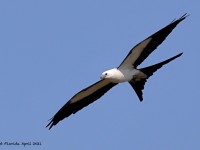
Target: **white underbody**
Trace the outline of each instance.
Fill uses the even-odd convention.
[[[108,70],[102,73],[101,78],[102,79],[106,79],[110,81],[110,82],[117,83],[128,82],[132,80],[133,79],[137,80],[135,81],[140,81],[140,80],[145,78],[148,76],[146,75],[139,70],[132,68],[134,69],[125,68],[127,69],[120,69],[114,68],[109,70]]]

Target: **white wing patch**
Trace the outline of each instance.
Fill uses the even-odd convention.
[[[88,96],[102,88],[110,83],[110,82],[106,80],[102,80],[98,82],[85,89],[84,89],[71,98],[70,103],[75,103],[80,100],[83,99],[83,98]]]
[[[131,52],[122,63],[119,68],[122,69],[129,69],[127,68],[131,69],[134,68],[134,62],[138,59],[145,48],[150,42],[152,39],[150,36],[149,38],[148,38],[137,45],[131,50]]]

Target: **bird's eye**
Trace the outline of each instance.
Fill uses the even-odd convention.
[[[107,75],[107,73],[104,74]]]

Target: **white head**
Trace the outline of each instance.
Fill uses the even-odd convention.
[[[108,79],[112,77],[113,73],[112,69],[110,70],[108,70],[102,73],[100,78],[103,79]]]
[[[112,82],[118,82],[116,83],[120,82],[120,80],[122,77],[123,76],[121,72],[116,68],[112,69],[106,71],[102,73],[100,78],[103,79],[107,79],[111,81]]]

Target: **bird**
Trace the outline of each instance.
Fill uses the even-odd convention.
[[[138,69],[137,67],[161,44],[177,25],[187,17],[187,12],[178,19],[173,21],[166,26],[139,43],[131,49],[129,53],[118,67],[106,71],[101,74],[100,80],[86,88],[77,93],[50,119],[46,127],[49,127],[49,130],[58,123],[65,118],[69,117],[71,115],[76,113],[80,110],[92,103],[104,95],[108,91],[113,87],[120,83],[127,82],[129,83],[136,93],[140,101],[143,101],[143,92],[144,86],[148,78],[152,76],[156,71],[166,64],[174,60],[182,55],[184,53],[179,53],[179,54],[159,63],[143,68]]]

